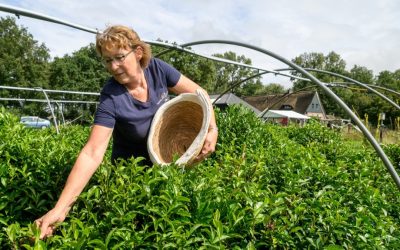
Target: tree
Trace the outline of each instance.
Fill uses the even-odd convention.
[[[400,69],[399,69],[394,72],[391,72],[386,70],[379,73],[377,77],[376,84],[379,86],[385,87],[393,90],[398,91],[400,90]]]
[[[265,86],[264,85],[263,93],[268,94],[282,94],[288,91],[281,85],[276,83],[271,83]]]
[[[213,89],[216,82],[216,69],[215,65],[211,60],[179,50],[162,47],[160,46],[152,45],[152,51],[153,55],[159,58],[172,65],[177,69],[183,74],[188,77],[211,93]],[[156,40],[160,42],[168,43],[168,41],[163,41],[160,39]],[[192,50],[189,46],[186,50]],[[172,43],[173,45],[177,45],[176,43]],[[168,51],[167,53],[163,53],[162,52]],[[159,56],[160,52],[161,53],[163,54]]]
[[[334,52],[331,52],[326,56],[322,53],[311,52],[313,53],[304,53],[291,61],[303,68],[308,68],[327,71],[340,74],[345,74],[346,72],[345,68],[346,64],[344,60],[339,55]],[[338,81],[337,77],[324,73],[315,72],[311,71],[310,73],[314,75],[319,80],[326,83]],[[299,80],[295,80],[293,89],[298,90],[305,87],[311,85],[315,84],[309,81]],[[292,72],[292,74],[297,76],[304,77],[304,76],[296,71]]]
[[[48,77],[49,61],[50,57],[48,48],[43,44],[39,44],[28,32],[26,28],[17,26],[15,22],[15,18],[9,17],[1,18],[0,19],[0,82],[2,85],[13,86],[36,87],[41,87],[45,88],[48,86],[47,75]]]
[[[220,93],[230,88],[232,93],[239,96],[249,96],[255,94],[258,90],[262,88],[261,77],[259,76],[253,78],[246,81],[243,80],[258,74],[258,70],[251,69],[247,67],[244,67],[232,64],[224,63],[220,62],[216,62],[217,72],[217,80],[218,84],[215,89],[214,92]],[[243,55],[239,56],[235,53],[230,51],[223,54],[216,54],[212,56],[223,58],[244,64],[251,65],[252,63],[251,59],[247,58]],[[244,82],[234,87],[232,86],[237,84],[243,81]]]
[[[309,68],[327,71],[344,75],[346,74],[346,69],[345,71],[346,64],[344,60],[339,55],[334,52],[330,52],[326,57],[323,53],[305,53],[299,56],[292,60],[296,64],[304,68]],[[345,115],[342,109],[327,95],[323,92],[320,91],[319,93],[326,112],[329,114],[333,114],[341,116]],[[310,71],[310,73],[322,82],[327,83],[334,82],[343,81],[343,79],[324,73]],[[313,83],[309,81],[299,80],[295,80],[293,90],[297,91],[305,88],[317,91],[319,88]],[[305,77],[303,75],[295,71],[291,73],[298,76]],[[340,93],[344,91],[343,89],[337,89],[336,92],[340,97]],[[314,85],[316,87],[311,87]]]
[[[377,113],[372,113],[370,108],[373,103],[377,104],[379,98],[375,94],[371,93],[364,88],[358,85],[352,85],[348,85],[348,89],[346,91],[342,91],[340,96],[345,102],[348,106],[352,108],[355,112],[361,116],[362,120],[366,113],[371,118],[370,121],[374,121]],[[344,74],[352,79],[364,84],[374,84],[374,78],[373,71],[363,66],[354,65],[350,72]]]
[[[253,70],[246,67],[220,62],[205,58],[178,50],[153,45],[152,47],[153,55],[171,64],[181,72],[193,80],[198,83],[210,93],[221,93],[232,87],[232,85],[244,80],[253,75],[257,74],[257,70]],[[263,89],[262,83],[259,81],[260,77],[256,77],[244,82],[238,86],[234,87],[231,91],[237,95],[251,95]],[[252,61],[244,56],[238,56],[233,52],[227,52],[223,54],[215,54],[214,56],[250,65]],[[159,38],[157,41],[168,43],[168,41],[163,41]],[[191,50],[188,46],[186,49]]]
[[[51,87],[54,89],[70,90],[88,92],[99,92],[107,79],[110,76],[102,64],[96,52],[95,45],[92,43],[87,46],[82,48],[71,55],[66,55],[60,58],[56,57],[51,65],[49,78]]]
[[[99,92],[109,77],[109,75],[100,61],[100,59],[96,53],[95,45],[91,43],[87,46],[82,48],[71,55],[66,55],[60,58],[57,56],[51,64],[49,79],[51,88],[55,89],[86,92]],[[86,120],[93,114],[95,106],[90,106],[82,104],[68,104],[63,110],[64,117],[67,119],[72,119],[84,114],[86,117],[80,121]],[[97,101],[99,96],[93,96],[70,94],[52,94],[53,98],[58,97],[58,99],[76,100]]]
[[[376,85],[391,89],[398,92],[400,91],[400,69],[397,70],[393,72],[391,72],[386,70],[379,73],[376,80]],[[386,102],[385,105],[382,105],[379,112],[385,112],[386,114],[387,120],[389,120],[389,122],[394,124],[395,119],[399,117],[400,117],[400,111],[392,106],[389,106]],[[383,93],[399,104],[400,103],[399,96],[391,93],[392,92],[386,91]],[[375,103],[374,106],[376,106]]]
[[[366,67],[354,65],[354,67],[350,70],[350,74],[349,77],[359,82],[366,84],[373,84],[374,82],[374,78],[373,71],[366,68]]]
[[[48,88],[48,80],[49,60],[50,58],[49,51],[44,44],[39,44],[27,30],[28,29],[16,25],[15,18],[11,17],[0,18],[0,85],[19,87],[37,87]],[[48,116],[43,104],[35,103],[29,103],[21,102],[18,104],[14,102],[4,102],[1,103],[11,109],[21,105],[24,110],[16,109],[15,113],[23,113],[31,115]],[[1,90],[2,96],[22,98],[43,98],[43,94],[40,92],[9,90]]]

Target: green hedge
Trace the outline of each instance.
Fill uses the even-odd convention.
[[[36,130],[23,128],[16,119],[3,110],[0,114],[0,196],[0,245],[6,248],[49,249],[209,249],[394,249],[400,248],[399,213],[399,192],[385,167],[372,149],[368,146],[347,142],[338,134],[313,120],[304,127],[282,127],[262,122],[250,112],[238,107],[232,107],[223,112],[218,110],[219,140],[216,153],[193,169],[183,170],[176,166],[162,167],[142,167],[137,164],[141,159],[135,159],[112,166],[108,155],[74,206],[65,222],[60,225],[55,235],[43,241],[34,238],[38,233],[32,222],[53,206],[57,199],[76,156],[86,140],[89,130],[82,127],[63,128],[59,136],[53,130]],[[400,151],[391,150],[391,159],[398,159]]]

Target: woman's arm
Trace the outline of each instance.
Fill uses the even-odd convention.
[[[215,116],[213,108],[211,106],[211,115],[210,124],[208,129],[208,133],[205,140],[202,150],[199,155],[196,159],[196,161],[201,161],[215,151],[216,144],[218,136],[218,128],[217,128]],[[200,89],[206,93],[208,93],[197,84],[188,78],[183,75],[182,74],[178,82],[174,87],[170,88],[170,91],[176,94],[187,93],[195,93],[196,89]],[[211,101],[208,96],[208,100],[211,104]]]
[[[48,236],[52,235],[55,223],[64,221],[64,220],[73,204],[84,188],[102,161],[110,139],[112,134],[112,129],[94,124],[90,135],[88,141],[81,151],[69,175],[64,188],[54,208],[40,218],[35,221],[41,231],[40,239],[42,239]]]

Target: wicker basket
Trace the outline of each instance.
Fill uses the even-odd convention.
[[[153,119],[148,138],[147,145],[151,161],[155,164],[164,165],[172,163],[174,158],[178,158],[176,164],[189,166],[200,152],[204,143],[210,121],[211,109],[211,105],[204,91],[197,90],[196,94],[188,93],[181,94],[173,99],[163,104],[156,113]]]

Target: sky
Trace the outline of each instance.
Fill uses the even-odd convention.
[[[367,67],[376,75],[385,70],[394,71],[400,68],[400,1],[396,0],[278,0],[187,0],[183,1],[173,0],[150,0],[144,1],[120,0],[0,0],[0,4],[25,9],[93,29],[103,30],[107,25],[122,24],[135,29],[144,40],[153,41],[159,39],[180,44],[204,40],[228,40],[252,45],[272,52],[288,60],[305,53],[317,52],[326,55],[334,50],[346,62],[348,71],[355,65]],[[49,49],[52,57],[61,57],[66,54],[70,54],[95,41],[94,34],[57,24],[22,16],[17,21],[18,25],[25,27],[39,43],[44,43]],[[238,46],[222,44],[193,45],[193,51],[208,55],[232,51],[239,55],[252,59],[253,65],[265,69],[287,68],[286,65],[275,59],[259,52]],[[275,77],[275,82],[285,85],[287,78]],[[10,13],[0,11],[0,17],[15,16]]]

